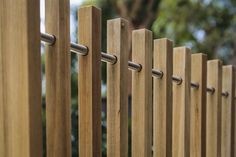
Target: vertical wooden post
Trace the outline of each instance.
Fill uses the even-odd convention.
[[[2,29],[2,16],[0,16],[0,155],[1,153],[4,157],[5,155],[5,151],[4,153],[5,148],[4,139],[4,115],[3,108],[4,110],[3,106],[4,108],[3,101],[3,71],[2,52],[3,54],[2,49],[2,33],[1,35]],[[0,14],[3,15],[3,11],[2,13],[3,7],[3,1],[0,1]]]
[[[56,36],[56,42],[54,46],[47,46],[46,49],[46,122],[47,144],[47,157],[71,157],[71,122],[70,109],[71,105],[70,100],[71,96],[70,79],[70,49],[69,45],[70,41],[69,20],[69,0],[46,0],[46,32],[52,34]]]
[[[220,157],[221,153],[221,125],[221,102],[222,82],[222,62],[219,60],[211,60],[207,62],[207,86],[210,87],[214,87],[216,91],[212,94],[213,93],[207,93],[207,106],[206,125],[206,156],[209,157]]]
[[[78,15],[79,19],[79,43],[84,45],[88,47],[89,51],[87,56],[79,56],[79,73],[78,77],[79,81],[79,143],[79,156],[84,157],[101,157],[101,66],[101,52],[100,48],[101,44],[101,12],[99,9],[92,6],[84,7],[79,9]]]
[[[161,79],[157,78],[153,78],[153,102],[154,114],[153,118],[154,130],[153,134],[154,138],[153,145],[153,149],[154,157],[171,157],[172,152],[171,154],[172,148],[171,150],[172,142],[172,85],[173,63],[173,44],[170,40],[163,38],[164,39],[160,39],[154,40],[154,55],[153,62],[154,60],[153,67],[154,69],[158,69],[162,71],[164,75]]]
[[[4,113],[3,108],[4,110],[3,106],[4,108],[3,103],[3,83],[2,85],[3,80],[2,73],[3,73],[2,66],[2,62],[1,64],[2,58],[1,53],[0,51],[0,155],[1,153],[4,157],[5,155],[4,150],[5,152],[4,132],[5,131],[4,128]],[[0,50],[1,52],[1,47],[0,46]]]
[[[231,154],[232,152],[231,156],[233,157],[236,156],[236,113],[235,115],[236,111],[236,105],[235,107],[236,101],[236,74],[235,65],[234,68],[234,84],[233,88],[234,92],[233,102],[232,109],[232,135],[231,140],[232,138],[231,143],[231,152],[232,150]]]
[[[2,49],[2,34],[0,34],[0,150],[0,154],[2,154],[2,156],[6,156],[5,154],[5,150],[4,133],[4,113],[3,108],[4,110],[3,106],[4,108],[3,101],[3,71],[2,52],[3,54]],[[0,1],[0,15],[4,15],[2,11],[3,11],[3,1]],[[2,32],[2,16],[0,16],[0,33]]]
[[[234,69],[232,65],[227,65],[229,66],[223,66],[222,75],[222,92],[227,92],[228,94],[228,96],[226,97],[222,96],[222,112],[221,121],[222,125],[221,130],[221,157],[232,157],[232,148],[231,144],[232,136],[232,114],[234,111],[233,112],[234,92],[234,83],[235,79],[234,74]]]
[[[128,81],[127,83],[128,67],[129,50],[128,39],[128,23],[126,20],[118,18],[120,19],[109,20],[107,24],[107,51],[111,54],[116,55],[117,59],[117,63],[113,65],[109,64],[107,66],[107,157],[128,157]]]
[[[183,82],[179,85],[175,83],[173,85],[173,131],[172,136],[173,140],[172,145],[172,154],[176,157],[189,157],[190,155],[190,88],[191,66],[191,60],[190,51],[188,48],[184,47],[177,47],[179,48],[174,48],[173,71],[173,75],[175,75],[182,78]]]
[[[205,133],[206,135],[206,91],[207,71],[207,56],[204,54],[199,53],[197,54],[192,54],[191,59],[191,80],[193,83],[197,83],[199,85],[198,89],[194,88],[191,88],[191,110],[190,129],[190,142],[191,140],[190,147],[190,156],[193,157],[205,157],[206,138]]]
[[[150,157],[152,153],[152,72],[151,74],[152,66],[152,32],[145,29],[137,30],[132,32],[132,57],[133,61],[142,65],[142,70],[139,72],[133,71],[132,74],[132,157]]]
[[[1,0],[1,24],[0,39],[1,44],[0,48],[1,58],[0,65],[1,63],[1,73],[0,84],[3,91],[0,97],[1,107],[4,113],[4,137],[5,155],[1,154],[0,156],[9,157],[42,157],[42,148],[41,103],[41,66],[40,43],[40,27],[39,4],[39,0]]]

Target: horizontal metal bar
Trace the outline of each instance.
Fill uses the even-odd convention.
[[[117,61],[117,57],[114,55],[109,54],[107,53],[101,52],[101,60],[105,62],[112,63],[110,64],[115,64]]]
[[[84,46],[85,45],[77,44],[72,42],[71,44],[70,42],[71,52],[76,53],[80,55],[86,56],[87,55],[89,50],[88,47]],[[53,45],[56,43],[56,37],[53,35],[45,33],[41,33],[41,39],[42,41],[47,43],[47,44],[52,46]],[[114,55],[109,54],[107,53],[101,52],[101,60],[108,63],[115,64],[117,61],[117,57]],[[131,71],[132,70],[139,72],[142,70],[142,65],[137,63],[131,62],[133,61],[128,61],[128,67]],[[164,75],[162,71],[158,70],[152,69],[152,75],[161,79],[163,76]],[[178,84],[176,85],[180,85],[182,82],[182,78],[177,76],[172,76],[172,80]],[[207,92],[214,94],[215,90],[215,88],[211,87],[207,87]],[[191,82],[191,87],[198,89],[200,84]],[[229,93],[227,92],[222,92],[221,96],[228,97]],[[235,98],[236,100],[236,97]]]
[[[89,48],[83,45],[77,44],[72,42],[71,44],[70,42],[71,52],[76,53],[80,55],[86,56],[87,55],[89,50],[87,49]]]
[[[225,97],[228,97],[229,95],[230,94],[226,91],[227,92],[222,92],[222,94],[221,95]]]
[[[172,80],[178,84],[176,85],[180,85],[182,82],[182,78],[177,76],[172,76]]]
[[[207,87],[207,92],[208,92],[212,94],[214,94],[215,90],[215,88],[211,87]]]
[[[84,46],[85,45],[77,44],[72,42],[71,44],[70,42],[71,52],[79,54],[85,56],[87,55],[89,50],[88,51],[88,47]],[[41,33],[41,40],[51,46],[55,44],[56,40],[56,37],[53,35],[45,33]]]
[[[152,69],[152,76],[156,77],[160,79],[162,78],[164,74],[163,73],[162,71],[158,70]]]
[[[139,72],[143,69],[142,68],[141,64],[136,63],[129,61],[128,62],[128,68],[131,70]]]
[[[87,55],[89,50],[86,46],[74,43],[72,43],[70,44],[71,50],[71,52],[76,53],[80,55],[84,55],[83,56]],[[102,51],[101,56],[102,61],[112,63],[110,64],[115,64],[117,61],[117,57],[114,55],[108,54],[103,52]],[[55,44],[56,38],[54,35],[47,34],[45,33],[41,33],[41,40],[49,44],[50,45],[51,45]],[[141,71],[142,67],[141,65],[130,61],[129,60],[128,65],[129,69],[136,71]]]
[[[196,89],[200,88],[199,87],[199,84],[197,83],[195,83],[191,82],[191,87],[192,87]]]
[[[41,33],[41,40],[49,45],[54,45],[56,41],[56,37],[53,35],[45,33]]]

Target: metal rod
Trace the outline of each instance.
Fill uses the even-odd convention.
[[[89,50],[87,49],[89,48],[83,45],[77,44],[72,42],[71,44],[70,42],[71,52],[79,54],[83,56],[86,56],[87,55]]]
[[[88,47],[84,46],[85,45],[77,44],[72,42],[71,44],[70,42],[71,52],[76,53],[80,55],[85,56],[88,54]],[[54,45],[56,41],[56,37],[53,35],[45,33],[41,33],[41,40],[49,45]],[[109,54],[102,52],[101,53],[101,60],[108,63],[115,64],[117,61],[117,57],[114,55]],[[132,70],[139,72],[142,70],[142,65],[140,64],[129,61],[128,62],[128,67],[131,71]],[[152,74],[154,77],[158,77],[160,79],[164,76],[163,72],[159,70],[152,69]],[[176,85],[180,85],[182,82],[182,78],[181,78],[177,76],[172,76],[172,80],[178,84]],[[207,87],[207,92],[209,92],[212,94],[214,94],[215,90],[215,88],[211,87]],[[197,83],[192,83],[191,81],[191,87],[198,89],[199,88],[199,84]],[[227,92],[222,92],[221,96],[228,97],[229,93]],[[236,97],[235,98],[236,100]]]
[[[88,51],[88,47],[84,46],[85,45],[77,44],[72,42],[71,44],[70,42],[71,52],[79,54],[85,56],[87,55],[89,50]],[[56,40],[56,37],[53,35],[45,33],[41,33],[41,40],[51,46],[55,44]]]
[[[182,78],[177,76],[172,76],[172,80],[178,84],[176,85],[180,85],[182,82]]]
[[[133,63],[135,62],[128,61],[128,68],[131,70],[139,72],[143,69],[142,68],[141,64]]]
[[[52,45],[54,45],[56,41],[56,37],[53,35],[45,33],[41,33],[41,40],[51,46]]]
[[[74,43],[70,43],[71,51],[71,52],[76,53],[83,56],[87,55],[89,50],[88,47],[87,47],[83,45]],[[48,34],[44,33],[41,33],[41,40],[49,44],[50,45],[54,45],[56,41],[56,37],[53,35]],[[101,55],[102,61],[112,63],[110,64],[115,64],[117,61],[117,57],[114,55],[109,54],[102,52]],[[128,65],[129,69],[136,71],[141,71],[142,67],[140,64],[134,63],[130,61],[129,60]]]
[[[215,88],[211,87],[207,87],[207,92],[208,92],[212,94],[214,94],[215,90]]]
[[[196,89],[200,88],[199,87],[199,84],[197,83],[195,83],[191,82],[191,87],[192,87]]]
[[[226,91],[227,92],[222,92],[222,94],[221,95],[225,97],[228,97],[229,95],[230,94]]]
[[[109,54],[107,53],[101,52],[101,60],[105,62],[112,63],[110,64],[115,64],[117,61],[117,57],[114,55]]]
[[[211,92],[209,93],[214,94],[215,90],[215,88],[211,87],[207,87],[207,92]],[[227,92],[222,92],[221,95],[225,97],[228,97],[229,95],[230,94],[226,91]]]
[[[152,76],[156,77],[160,79],[162,78],[164,74],[163,73],[162,71],[158,70],[152,69]]]

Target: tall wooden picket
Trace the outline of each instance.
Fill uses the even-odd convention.
[[[79,56],[79,72],[78,77],[79,81],[78,83],[79,93],[78,97],[79,101],[79,156],[84,157],[101,157],[101,70],[100,69],[101,61],[101,13],[100,9],[92,6],[88,6],[79,9],[78,15],[79,21],[78,20],[79,26],[79,43],[84,45],[88,47],[89,51],[87,56]]]
[[[0,156],[9,157],[42,157],[42,141],[41,96],[41,66],[40,43],[40,27],[39,4],[39,0],[31,1],[33,0],[1,0],[0,5],[1,18],[0,35],[0,70],[1,73],[0,78],[0,87],[2,92],[0,92],[0,107],[4,115],[3,125],[4,137],[4,144],[1,138],[0,151],[4,148],[4,154],[0,154]],[[0,130],[0,139],[3,132]]]
[[[0,34],[0,154],[3,154],[1,155],[5,156],[5,147],[4,140],[5,142],[4,137],[4,113],[3,108],[4,110],[3,101],[3,76],[2,55],[2,34]],[[3,11],[2,13],[3,7],[3,1],[0,1],[0,14],[3,15]],[[2,32],[2,18],[0,15],[0,33]]]
[[[193,157],[205,157],[206,137],[206,87],[207,67],[207,56],[204,54],[198,53],[200,54],[192,54],[191,59],[192,63],[191,64],[191,80],[193,83],[198,84],[198,88],[191,88],[191,106],[190,133],[190,142],[191,140],[190,147],[190,156]]]
[[[235,78],[234,73],[234,69],[232,65],[227,65],[229,66],[223,66],[222,73],[222,92],[226,92],[229,94],[225,96],[222,96],[222,109],[221,124],[222,122],[221,131],[221,157],[232,157],[232,146],[231,146],[233,137],[232,134],[232,122],[233,122],[232,118],[234,110],[232,109],[234,109],[233,104],[234,106],[234,84]]]
[[[173,83],[173,123],[172,136],[173,140],[172,145],[172,154],[176,157],[189,157],[190,155],[190,88],[191,66],[191,60],[190,51],[188,48],[184,47],[177,47],[179,48],[174,48],[173,65],[174,65],[173,70],[173,75],[177,76],[181,78],[182,78],[182,83],[180,84]]]
[[[46,0],[46,31],[56,36],[56,41],[55,45],[46,47],[46,107],[46,121],[47,153],[47,157],[71,157],[71,118],[70,109],[71,105],[70,100],[71,96],[70,79],[70,45],[69,14],[69,0]]]
[[[172,85],[173,63],[173,44],[170,40],[163,38],[165,39],[160,39],[154,40],[154,47],[153,68],[161,70],[163,73],[163,78],[153,78],[153,118],[153,130],[153,157],[171,157],[172,152],[171,148],[172,144]]]
[[[118,18],[120,19],[109,20],[107,24],[107,50],[109,54],[116,55],[117,61],[115,65],[109,64],[107,66],[107,157],[128,157],[128,84],[127,80],[128,74],[128,67],[129,49],[128,40],[129,36],[128,29],[128,23],[126,20]]]
[[[207,62],[207,86],[210,88],[214,87],[215,91],[214,93],[207,93],[207,107],[206,124],[207,128],[206,129],[206,156],[209,157],[220,157],[221,153],[221,102],[222,82],[222,62],[219,60],[211,60]]]
[[[4,113],[3,108],[4,110],[3,101],[3,84],[2,86],[3,79],[2,72],[3,74],[2,65],[2,60],[1,51],[0,53],[0,154],[4,155],[5,157],[5,147],[4,140],[5,142],[4,137],[5,139],[4,134],[5,134],[4,131],[5,133],[4,124]],[[0,52],[1,50],[1,41],[0,43]]]
[[[232,152],[232,156],[236,156],[236,105],[235,107],[236,101],[236,80],[235,78],[234,81],[234,90],[235,94],[234,94],[235,96],[233,102],[234,104],[232,105],[233,109],[232,114],[232,126],[233,124],[232,129],[232,144],[231,142],[232,149],[231,147]],[[236,72],[236,71],[234,68],[234,74],[236,79]]]
[[[132,32],[132,61],[142,65],[142,69],[140,72],[134,71],[132,73],[132,157],[150,157],[152,153],[152,72],[152,32],[145,29],[137,30]]]

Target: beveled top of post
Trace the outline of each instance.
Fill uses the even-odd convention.
[[[80,7],[79,10],[86,9],[98,10],[101,11],[101,9],[93,5],[87,5]]]

